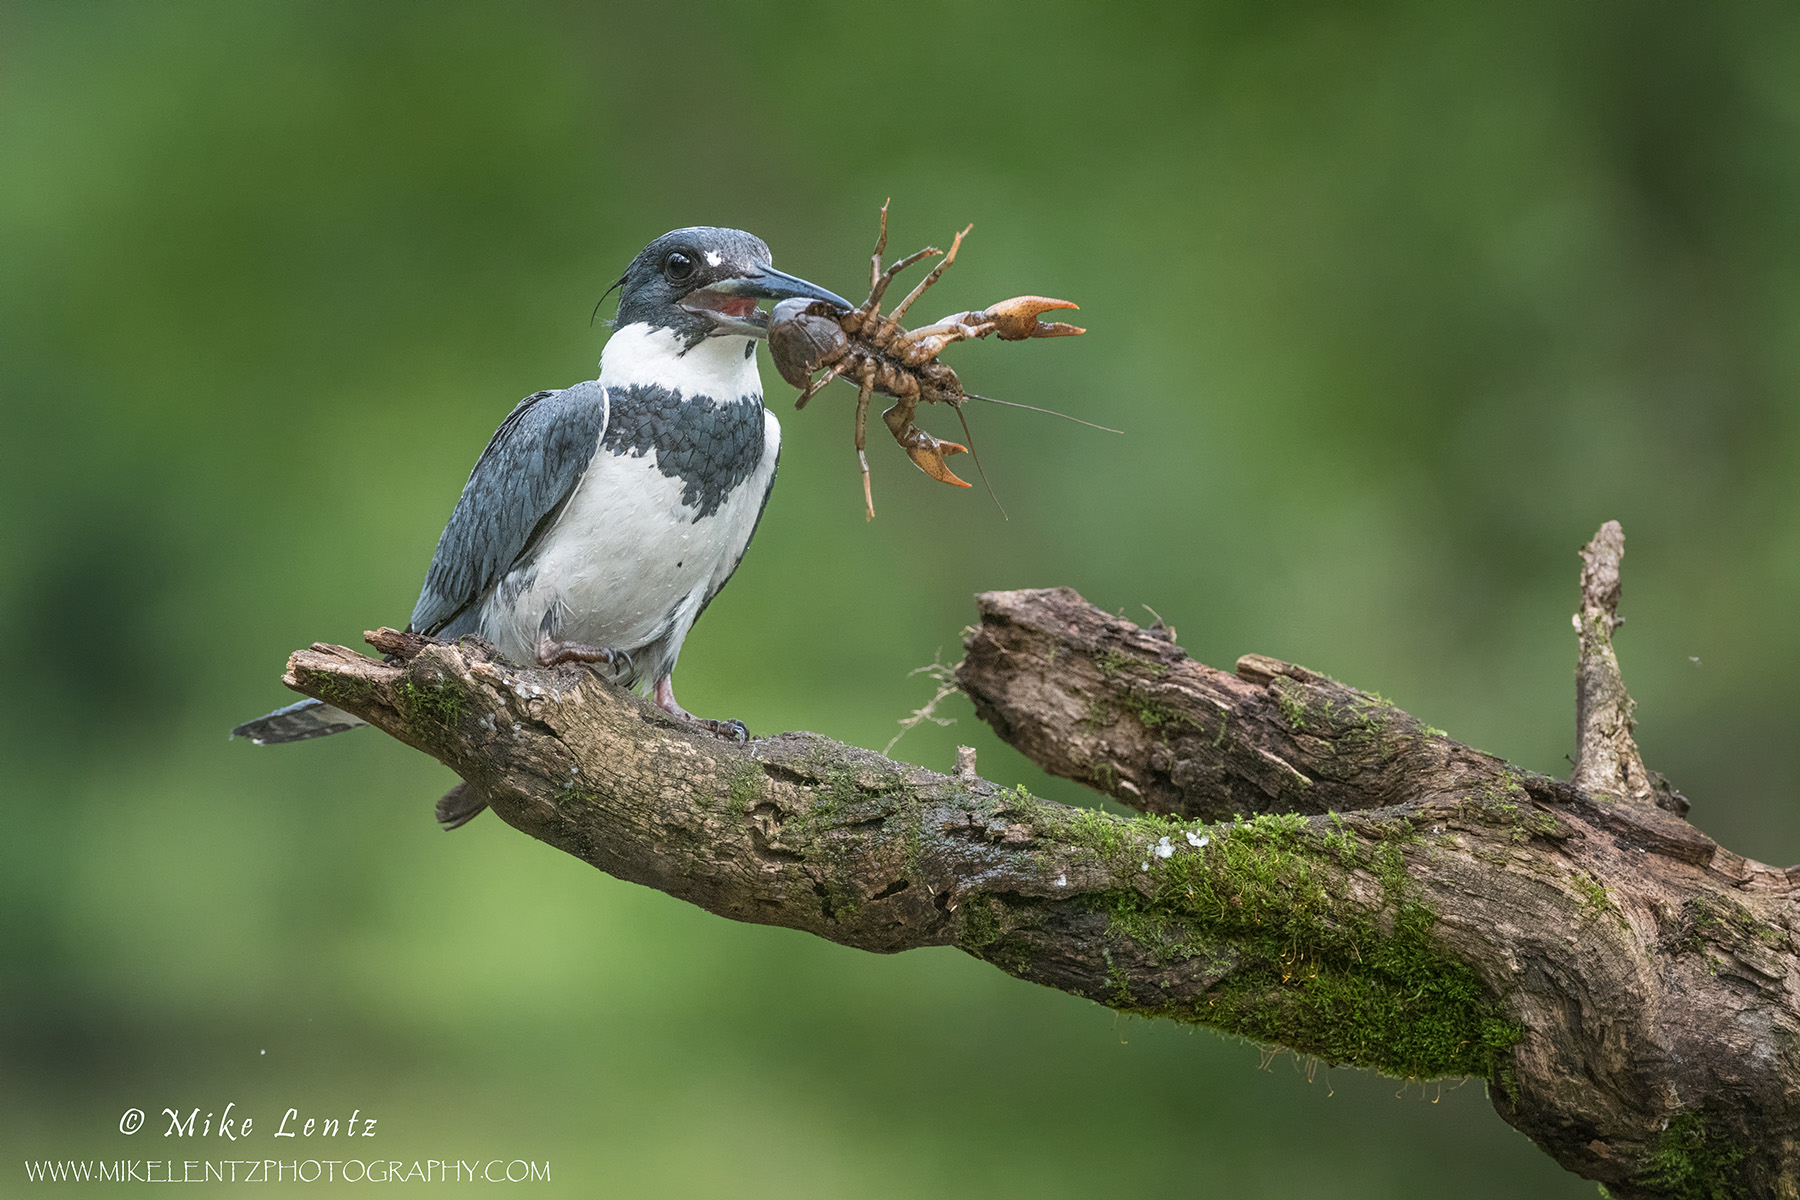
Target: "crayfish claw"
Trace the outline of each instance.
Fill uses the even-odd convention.
[[[1084,328],[1061,322],[1046,322],[1038,320],[1040,314],[1053,310],[1079,308],[1074,302],[1039,296],[1028,295],[1015,297],[999,303],[980,313],[970,314],[976,319],[969,323],[991,322],[997,336],[1004,340],[1020,340],[1037,337],[1075,336],[1085,332]]]
[[[940,482],[961,487],[971,487],[969,483],[956,476],[945,464],[944,459],[950,455],[968,453],[967,447],[957,443],[939,440],[929,435],[923,435],[924,440],[920,444],[904,446],[906,453],[925,473]]]

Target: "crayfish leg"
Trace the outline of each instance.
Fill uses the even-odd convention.
[[[942,253],[936,247],[926,247],[902,258],[891,265],[877,277],[872,285],[869,298],[865,304],[865,323],[879,313],[880,302],[890,284],[899,273],[925,258]]]
[[[801,409],[822,389],[830,382],[842,374],[848,364],[846,359],[830,368],[825,374],[809,384],[805,390],[796,398],[795,409]]]
[[[874,514],[870,476],[866,453],[866,432],[867,416],[875,382],[876,368],[873,361],[865,364],[862,372],[855,415],[855,433],[854,442],[860,463],[863,488],[865,496],[866,520],[872,521]]]
[[[892,350],[909,366],[917,366],[935,359],[949,345],[959,341],[984,337],[995,328],[991,323],[971,325],[959,322],[945,321],[911,330],[896,342]]]
[[[968,452],[964,445],[938,439],[916,426],[910,419],[918,401],[916,397],[904,399],[882,414],[897,442],[919,468],[934,479],[953,486],[968,487],[972,485],[954,475],[944,463],[945,456]]]
[[[962,241],[972,229],[971,224],[955,236],[951,247],[944,257],[894,310],[890,319],[898,322],[910,306],[931,286],[939,279],[944,271],[953,262]]]
[[[871,268],[871,301],[875,296],[875,290],[882,274],[882,256],[886,248],[888,231],[887,226],[888,209],[891,202],[891,197],[884,201],[880,211],[878,238],[872,255]]]

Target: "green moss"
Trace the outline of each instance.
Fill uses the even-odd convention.
[[[1395,731],[1397,710],[1378,697],[1359,694],[1349,703],[1349,716],[1334,722],[1331,704],[1327,703],[1324,714],[1329,728],[1336,732],[1338,746],[1341,751],[1360,757],[1369,750],[1381,757],[1387,757],[1391,750],[1391,736]]]
[[[1464,816],[1491,826],[1510,827],[1512,844],[1523,844],[1533,837],[1554,837],[1559,829],[1555,817],[1532,804],[1528,792],[1510,770],[1503,769],[1493,780],[1467,794],[1459,801],[1458,810]]]
[[[1676,939],[1682,948],[1703,953],[1708,942],[1730,947],[1735,944],[1753,943],[1763,948],[1786,951],[1789,944],[1788,936],[1783,930],[1758,919],[1748,908],[1725,897],[1696,896],[1682,905],[1682,923],[1685,936]]]
[[[1123,818],[1093,808],[1077,808],[1065,816],[1060,814],[1049,822],[1047,831],[1057,838],[1091,850],[1104,859],[1121,867],[1134,842],[1141,853],[1146,836],[1151,843],[1168,827],[1157,818],[1145,817]]]
[[[1321,846],[1328,851],[1343,865],[1347,867],[1355,866],[1357,859],[1357,848],[1356,843],[1346,826],[1341,815],[1334,811],[1327,814],[1328,831],[1321,834],[1320,839]]]
[[[961,919],[956,940],[959,946],[969,951],[979,951],[990,947],[1000,939],[1001,931],[997,906],[989,897],[977,895],[965,902],[961,909]]]
[[[1587,871],[1578,871],[1572,877],[1570,881],[1583,898],[1580,907],[1582,912],[1591,918],[1598,918],[1610,914],[1616,917],[1623,923],[1623,916],[1619,907],[1601,881]]]
[[[1049,810],[1023,785],[1018,785],[1012,790],[999,793],[1004,802],[1002,811],[1035,825],[1046,819]]]
[[[1105,728],[1115,721],[1120,711],[1130,714],[1153,735],[1165,738],[1176,727],[1191,724],[1186,717],[1148,693],[1144,683],[1127,681],[1116,695],[1090,697],[1082,721],[1083,727],[1091,732]],[[1116,665],[1108,671],[1106,657],[1100,659],[1103,671],[1110,679],[1129,667],[1139,676],[1155,678],[1168,672],[1163,664],[1113,656],[1111,660]]]
[[[1122,654],[1109,648],[1101,653],[1096,661],[1102,675],[1108,678],[1129,673],[1158,678],[1165,676],[1169,668],[1159,661]]]
[[[776,839],[781,850],[806,863],[822,915],[828,920],[847,921],[866,904],[868,840],[849,831],[854,825],[881,825],[898,862],[888,861],[908,884],[919,881],[925,816],[919,805],[896,800],[905,794],[902,770],[873,771],[869,766],[847,769],[818,756],[805,761],[804,777],[813,785],[802,802],[778,805]],[[763,769],[757,764],[747,764],[731,783],[731,801],[748,815],[769,799]],[[967,789],[952,789],[952,796],[967,796]]]
[[[1284,677],[1278,677],[1271,685],[1276,693],[1276,704],[1287,724],[1295,731],[1304,731],[1307,727],[1307,711],[1304,701],[1294,694],[1300,686]]]
[[[860,799],[856,781],[850,771],[841,768],[830,767],[820,770],[810,802],[787,819],[786,827],[794,836],[813,837],[835,823],[848,807]]]
[[[1496,1067],[1491,1079],[1509,1105],[1517,1107],[1521,1096],[1516,1062],[1512,1057],[1502,1056],[1496,1060]]]
[[[746,761],[731,777],[725,799],[731,811],[746,818],[766,793],[766,776],[758,764]]]
[[[1153,699],[1133,694],[1128,694],[1120,698],[1121,707],[1132,714],[1147,731],[1166,740],[1169,732],[1187,723],[1181,714]]]
[[[318,698],[328,703],[352,710],[364,706],[375,698],[374,685],[363,679],[339,675],[320,675],[313,682]]]
[[[1725,899],[1718,906],[1719,911],[1715,919],[1721,921],[1738,938],[1759,944],[1768,949],[1784,950],[1788,948],[1788,938],[1784,931],[1757,918],[1749,909],[1738,903]]]
[[[1641,1170],[1631,1178],[1633,1184],[1681,1200],[1734,1200],[1747,1194],[1740,1167],[1747,1151],[1710,1131],[1703,1113],[1692,1109],[1671,1119]]]
[[[1130,981],[1128,973],[1114,961],[1109,948],[1102,947],[1103,960],[1107,963],[1111,1002],[1114,1007],[1123,1010],[1128,1009],[1131,1003]]]
[[[976,894],[965,898],[956,911],[956,945],[1016,976],[1029,977],[1034,949],[1032,937],[1043,926],[1043,913],[1034,907],[1011,904],[995,896]]]
[[[923,805],[909,804],[903,810],[905,844],[903,854],[904,868],[908,882],[916,881],[920,878],[923,846],[925,838]]]
[[[1365,851],[1340,819],[1316,827],[1296,814],[1267,815],[1211,828],[1205,849],[1191,847],[1184,834],[1202,827],[1142,817],[1126,821],[1087,810],[1058,832],[1113,862],[1135,859],[1160,837],[1170,835],[1175,854],[1121,863],[1149,887],[1118,887],[1096,900],[1109,917],[1109,936],[1128,939],[1161,961],[1222,960],[1230,948],[1236,961],[1218,984],[1192,1004],[1154,1010],[1337,1063],[1347,1062],[1407,1078],[1494,1074],[1501,1054],[1521,1037],[1471,969],[1434,948],[1430,935],[1437,917],[1416,895],[1401,847],[1417,837],[1404,830]],[[1341,899],[1345,868],[1352,864],[1374,874],[1384,891],[1378,913]]]
[[[454,725],[467,711],[467,700],[461,692],[448,684],[421,685],[408,676],[401,679],[395,689],[395,696],[402,711],[411,723],[434,725],[447,729]]]
[[[1088,702],[1081,723],[1082,728],[1089,733],[1097,731],[1111,724],[1115,717],[1114,708],[1102,697],[1091,697]]]
[[[1096,662],[1103,676],[1109,678],[1126,670],[1132,666],[1132,660],[1113,650],[1109,649],[1104,651],[1097,657]]]
[[[1159,962],[1167,963],[1196,958],[1219,962],[1225,959],[1225,944],[1221,939],[1205,937],[1192,921],[1153,906],[1139,906],[1119,902],[1115,896],[1099,900],[1102,907],[1109,901],[1113,905],[1107,912],[1111,932],[1125,936],[1151,950]]]

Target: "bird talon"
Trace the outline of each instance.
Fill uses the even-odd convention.
[[[747,727],[741,720],[733,719],[724,720],[693,718],[698,725],[717,736],[744,744],[750,740],[750,735]]]
[[[625,676],[629,676],[633,668],[631,657],[626,650],[592,646],[581,643],[554,640],[541,632],[535,650],[537,665],[544,667],[553,667],[574,663],[618,668],[623,663]]]

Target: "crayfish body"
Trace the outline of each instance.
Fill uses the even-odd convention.
[[[802,391],[795,404],[800,409],[830,381],[842,375],[860,386],[855,416],[855,443],[861,468],[867,519],[874,515],[866,449],[867,413],[874,393],[892,397],[897,402],[882,414],[884,423],[913,462],[934,479],[956,486],[971,486],[948,469],[944,458],[969,451],[965,445],[936,438],[918,427],[912,418],[919,403],[946,403],[959,412],[967,396],[954,370],[937,359],[954,342],[994,335],[1006,340],[1082,334],[1083,328],[1037,319],[1045,311],[1078,307],[1069,301],[1022,295],[980,311],[956,313],[930,325],[908,331],[900,322],[905,313],[951,264],[971,226],[957,234],[948,253],[888,315],[881,314],[880,302],[897,273],[925,258],[942,253],[930,246],[883,268],[882,258],[887,242],[887,207],[884,203],[871,268],[871,288],[865,303],[846,312],[827,302],[793,299],[775,305],[767,333],[772,357],[783,379]]]

